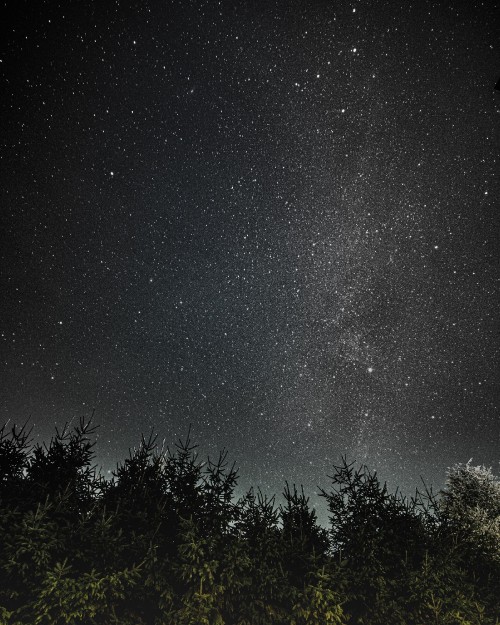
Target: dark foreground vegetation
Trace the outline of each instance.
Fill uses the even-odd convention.
[[[0,448],[0,624],[235,625],[398,625],[488,625],[500,622],[500,483],[486,468],[460,465],[450,471],[445,492],[435,496],[427,492],[410,500],[389,492],[371,471],[344,463],[332,470],[329,490],[323,491],[332,517],[328,530],[319,526],[303,492],[286,486],[282,506],[254,491],[237,501],[232,496],[238,478],[223,452],[215,462],[200,463],[189,439],[167,452],[158,451],[153,437],[143,441],[117,469],[113,480],[105,480],[93,469],[93,427],[82,421],[77,428],[57,433],[48,446],[31,446],[26,429],[1,430]]]

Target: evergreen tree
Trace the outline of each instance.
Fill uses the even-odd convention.
[[[31,449],[30,438],[29,440],[30,433],[27,429],[26,424],[19,428],[14,425],[9,431],[5,423],[0,429],[0,504],[3,509],[7,506],[13,507],[23,502],[26,495],[24,491],[24,473],[28,463],[28,459]]]
[[[324,564],[329,546],[328,531],[318,526],[315,509],[309,509],[309,499],[304,493],[303,487],[299,492],[294,484],[291,490],[287,482],[283,495],[286,503],[280,506],[280,516],[282,527],[283,554],[284,558],[283,564],[289,575],[290,582],[297,587],[302,587],[305,577],[311,572],[316,570]]]
[[[309,573],[305,577],[303,590],[297,593],[292,608],[292,617],[290,625],[346,625],[348,622],[348,617],[344,612],[342,605],[342,601],[338,593],[333,590],[335,583],[334,579],[327,573],[324,567],[320,570],[316,570]]]
[[[0,625],[500,625],[500,563],[498,537],[500,494],[499,480],[486,468],[459,464],[449,472],[446,488],[437,498],[431,492],[408,499],[389,491],[367,467],[356,468],[345,461],[333,471],[331,491],[322,491],[330,511],[330,532],[320,527],[304,491],[285,484],[284,503],[277,509],[273,499],[251,490],[237,502],[233,497],[238,475],[224,450],[215,462],[201,463],[189,435],[171,450],[159,449],[154,435],[144,438],[106,482],[93,468],[93,426],[82,419],[73,429],[58,430],[48,445],[31,445],[26,427],[0,431]]]
[[[342,464],[334,467],[334,474],[330,477],[333,489],[329,492],[322,490],[322,495],[327,501],[330,514],[330,532],[334,557],[339,563],[344,562],[343,571],[348,589],[348,599],[344,607],[356,623],[384,624],[390,618],[393,623],[402,623],[397,599],[399,581],[403,578],[410,559],[415,564],[422,556],[426,545],[424,525],[418,513],[416,500],[408,500],[397,494],[388,493],[387,484],[381,484],[376,475],[364,467],[355,468],[344,459]]]

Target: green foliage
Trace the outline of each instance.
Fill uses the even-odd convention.
[[[334,580],[327,574],[323,569],[308,575],[306,584],[303,590],[298,593],[292,609],[292,616],[291,625],[343,625],[348,622],[343,610],[339,594],[332,589],[335,585]]]
[[[52,569],[48,570],[42,582],[41,587],[31,610],[32,614],[32,621],[35,625],[56,624],[78,625],[83,622],[94,622],[106,613],[108,623],[128,623],[127,616],[120,607],[127,595],[137,583],[140,577],[139,567],[137,566],[130,570],[126,569],[107,575],[102,575],[93,569],[89,572],[74,576],[70,565],[65,561],[57,563]]]
[[[155,435],[144,439],[117,468],[111,481],[104,480],[93,468],[93,425],[83,420],[72,430],[64,428],[46,445],[31,445],[26,427],[0,431],[0,625],[500,625],[500,567],[498,531],[500,494],[498,478],[485,468],[459,465],[450,471],[446,490],[437,497],[428,492],[409,500],[389,492],[373,472],[344,462],[333,470],[331,490],[322,492],[330,511],[330,531],[318,526],[316,515],[302,489],[286,484],[282,506],[253,489],[236,502],[237,470],[229,464],[224,450],[215,461],[200,462],[189,436],[169,450],[158,449]]]

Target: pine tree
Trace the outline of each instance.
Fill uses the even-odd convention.
[[[294,484],[291,490],[287,482],[283,495],[286,503],[280,506],[280,517],[282,525],[282,538],[283,564],[289,575],[290,582],[298,588],[302,587],[304,579],[312,571],[314,571],[323,565],[329,547],[328,534],[326,530],[318,526],[315,509],[309,509],[309,499],[305,494],[302,487],[300,493]]]
[[[292,625],[500,625],[500,564],[498,538],[500,491],[498,479],[486,468],[459,464],[449,472],[446,488],[438,499],[429,492],[409,500],[389,491],[367,467],[356,469],[345,461],[333,471],[331,492],[322,491],[330,510],[330,533],[321,528],[303,490],[285,484],[284,503],[277,509],[273,499],[252,490],[235,502],[236,471],[223,450],[216,461],[200,462],[189,436],[171,451],[159,449],[153,433],[116,469],[113,479],[105,482],[93,466],[92,425],[83,420],[72,430],[59,430],[49,444],[31,447],[27,428],[0,429],[0,625]]]
[[[341,599],[338,593],[333,590],[334,582],[331,576],[327,573],[324,568],[307,574],[306,576],[303,590],[296,595],[292,609],[292,618],[289,625],[345,625],[348,621],[343,609]]]

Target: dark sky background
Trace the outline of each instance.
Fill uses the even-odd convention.
[[[169,443],[186,434],[189,424],[203,454],[227,447],[240,469],[242,489],[253,483],[268,493],[281,492],[285,480],[303,484],[311,497],[343,454],[378,471],[380,477],[410,493],[422,478],[440,488],[447,466],[469,460],[499,469],[499,189],[498,176],[500,92],[493,90],[500,71],[494,20],[481,2],[187,1],[16,2],[3,4],[7,36],[1,42],[1,333],[0,420],[21,423],[30,417],[35,441],[47,440],[57,426],[95,411],[98,461],[107,472],[152,428]]]

